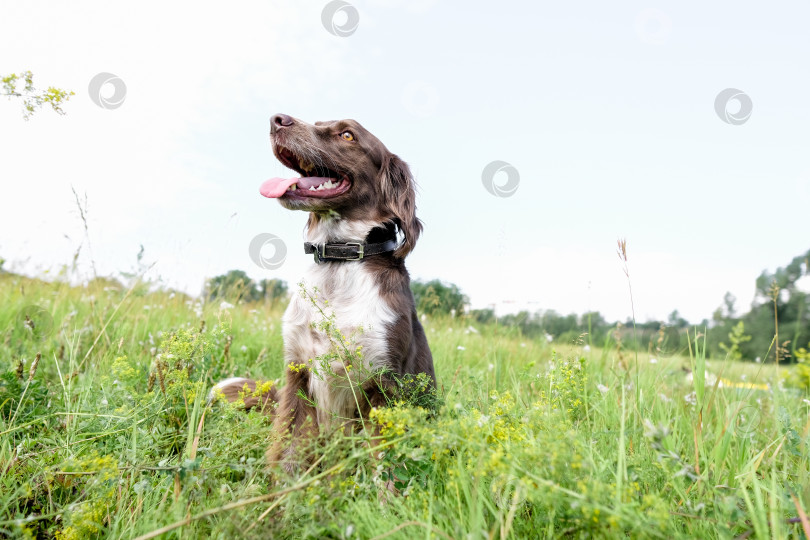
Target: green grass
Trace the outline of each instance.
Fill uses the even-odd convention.
[[[167,529],[162,538],[421,538],[653,537],[662,538],[804,537],[799,517],[810,507],[809,403],[807,393],[781,385],[790,367],[704,360],[702,338],[691,335],[691,357],[656,358],[609,344],[602,349],[526,340],[513,328],[472,325],[463,319],[428,319],[424,322],[436,365],[441,406],[435,414],[407,401],[373,414],[384,433],[372,451],[368,435],[327,434],[316,442],[317,465],[293,477],[264,468],[264,451],[274,436],[268,418],[226,405],[206,406],[206,395],[213,382],[232,375],[277,379],[284,369],[279,320],[284,306],[203,305],[181,294],[151,293],[145,284],[126,291],[101,281],[82,289],[5,274],[0,281],[0,537],[133,538]],[[394,496],[384,488],[391,473],[402,491]],[[769,389],[734,387],[727,382],[769,384]],[[33,313],[34,329],[26,328],[21,312]],[[33,377],[28,375],[38,352],[41,356]]]

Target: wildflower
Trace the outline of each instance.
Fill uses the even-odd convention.
[[[466,332],[467,333],[471,333],[478,334],[479,332],[477,329],[470,325],[467,329]]]
[[[467,349],[463,346],[459,345],[457,348],[457,350],[463,351]]]
[[[659,395],[659,397],[663,402],[667,403],[671,403],[672,401],[673,400],[661,392]]]
[[[590,352],[591,349],[589,345],[585,344],[587,345],[584,345],[583,350],[585,352]]]
[[[696,394],[694,391],[684,396],[685,401],[691,405],[693,405],[693,406],[697,404],[697,399]]]
[[[495,367],[493,363],[490,363],[488,366],[488,370],[490,371],[494,370]]]
[[[247,346],[243,345],[242,347],[241,345],[241,351],[244,352],[242,353],[247,352]]]
[[[553,336],[550,334],[546,333],[545,336],[547,342],[550,343],[553,341]]]
[[[220,309],[225,310],[230,309],[234,307],[234,305],[226,301],[223,301],[220,305]]]
[[[603,395],[607,393],[609,391],[609,387],[606,386],[602,384],[598,384],[597,387],[597,388]]]
[[[658,362],[657,358],[653,358],[655,357],[651,358],[650,357],[649,363],[652,364],[657,364]]]

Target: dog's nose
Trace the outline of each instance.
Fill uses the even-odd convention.
[[[279,128],[286,127],[293,125],[294,121],[292,117],[288,115],[284,114],[276,114],[271,117],[271,126],[274,130]]]

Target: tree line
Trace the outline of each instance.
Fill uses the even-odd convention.
[[[696,333],[705,335],[708,357],[770,362],[778,357],[780,362],[791,362],[803,356],[810,347],[810,295],[799,288],[801,278],[808,275],[809,250],[774,272],[763,271],[756,279],[756,296],[749,309],[739,314],[736,298],[728,292],[711,318],[692,325],[675,310],[663,321],[609,321],[597,311],[581,314],[560,314],[553,310],[525,311],[498,317],[492,308],[468,310],[469,300],[457,285],[439,280],[424,281],[412,280],[411,285],[418,312],[433,316],[449,316],[469,319],[470,323],[502,325],[517,328],[526,338],[552,340],[556,342],[609,346],[618,341],[626,348],[647,351],[654,355],[688,354],[689,340]],[[207,281],[205,294],[208,300],[235,299],[239,301],[273,303],[287,300],[288,288],[285,282],[275,279],[254,282],[243,271],[234,270]]]

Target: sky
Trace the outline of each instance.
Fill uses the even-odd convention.
[[[137,269],[140,247],[150,280],[198,295],[206,278],[239,268],[255,279],[280,278],[294,286],[312,260],[302,249],[305,213],[288,211],[257,193],[265,178],[290,174],[273,156],[268,137],[270,116],[281,111],[308,122],[346,118],[358,120],[412,167],[418,185],[417,212],[426,229],[406,264],[413,278],[454,282],[468,295],[473,308],[495,307],[499,314],[523,309],[581,313],[596,309],[609,319],[663,320],[675,309],[693,323],[709,317],[730,290],[744,312],[754,298],[754,280],[764,270],[774,270],[810,248],[810,129],[810,34],[806,30],[810,6],[802,2],[543,2],[351,1],[339,5],[321,0],[242,2],[33,2],[0,3],[0,75],[32,70],[38,87],[55,86],[75,91],[62,116],[44,109],[25,122],[19,100],[0,100],[0,256],[12,270],[48,277],[70,262],[78,249],[78,276],[113,275]],[[279,268],[261,269],[249,257],[250,240],[262,233],[275,234],[287,245],[287,257]],[[482,174],[495,160],[508,164],[517,175],[514,193],[486,189]],[[92,93],[90,82],[100,73],[110,73],[126,86],[118,95],[111,83]],[[633,307],[616,243],[626,238]],[[86,204],[86,232],[77,205],[74,190]],[[743,97],[715,105],[726,88]],[[491,181],[502,189],[508,176],[501,171]],[[101,99],[113,100],[121,105],[106,109]]]

